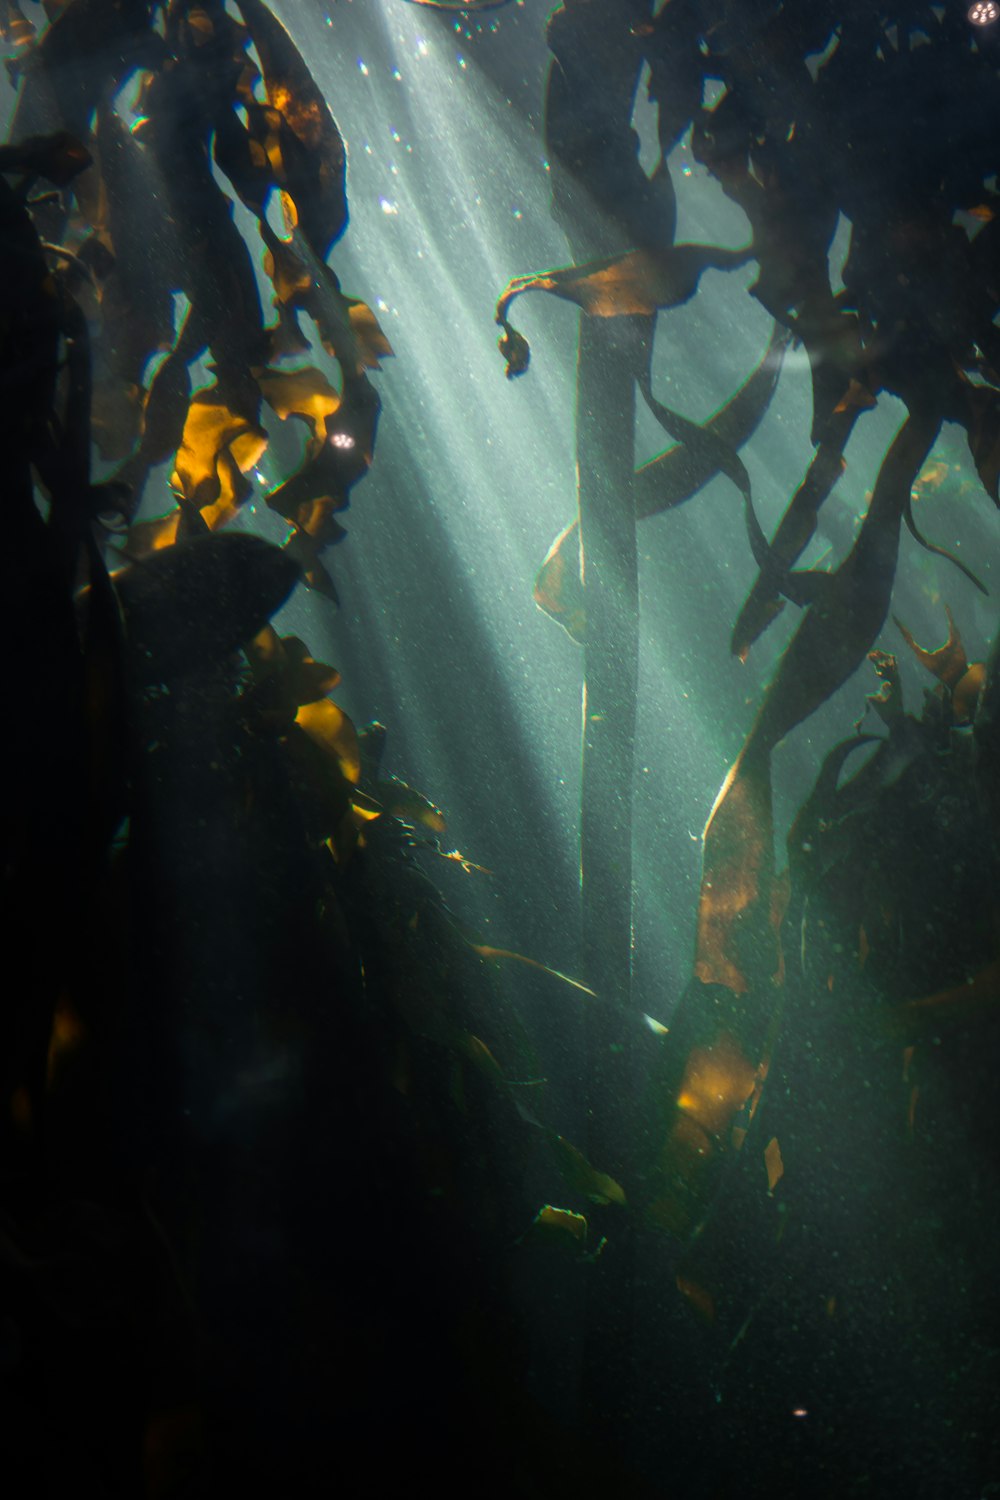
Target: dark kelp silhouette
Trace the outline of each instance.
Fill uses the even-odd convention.
[[[335,517],[373,460],[380,402],[366,374],[389,349],[367,307],[343,295],[325,257],[346,223],[341,136],[289,36],[263,5],[245,6],[268,97],[257,98],[247,32],[220,6],[170,6],[161,32],[149,12],[73,0],[23,63],[18,121],[59,128],[0,147],[2,427],[8,468],[4,597],[28,643],[14,652],[8,685],[21,727],[5,738],[4,771],[19,791],[2,826],[4,948],[31,972],[0,1020],[0,1341],[4,1390],[27,1420],[11,1451],[47,1486],[85,1475],[121,1497],[236,1484],[250,1494],[311,1482],[316,1446],[305,1434],[334,1389],[311,1351],[322,1345],[352,1365],[351,1411],[386,1413],[408,1453],[379,1467],[394,1486],[422,1450],[441,1472],[441,1452],[453,1449],[456,1480],[468,1436],[497,1451],[510,1424],[562,1474],[579,1460],[524,1395],[519,1350],[488,1362],[489,1402],[462,1391],[476,1351],[505,1345],[500,1291],[510,1253],[546,1214],[522,1169],[541,1146],[570,1200],[621,1206],[622,1189],[546,1121],[545,1085],[532,1043],[497,980],[512,959],[555,986],[566,976],[466,933],[415,859],[424,850],[476,871],[465,855],[438,842],[448,826],[439,807],[381,767],[385,730],[357,731],[333,695],[340,674],[268,622],[300,580],[334,593],[320,553],[343,533]],[[268,440],[262,408],[307,429],[305,462],[267,497],[296,528],[284,550],[225,526],[240,510]],[[265,329],[247,246],[210,165],[210,142],[218,165],[259,221],[280,319]],[[152,468],[170,462],[176,508],[161,518],[134,519]],[[116,84],[141,67],[142,121],[130,132],[113,107]],[[306,354],[295,319],[302,308],[313,316],[340,383]],[[281,191],[290,239],[279,240],[263,216],[272,191]],[[399,1216],[410,1225],[412,1274],[397,1275]],[[46,1411],[53,1454],[41,1458],[33,1440],[35,1412]],[[191,365],[210,355],[213,381],[196,389]],[[344,1235],[334,1202],[366,1226]],[[117,468],[95,483],[93,455]],[[418,1351],[427,1399],[413,1391]],[[189,303],[175,329],[176,294]],[[426,1293],[443,1273],[448,1294]]]

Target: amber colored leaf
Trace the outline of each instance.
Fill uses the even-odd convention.
[[[948,623],[948,638],[942,646],[932,650],[921,647],[900,620],[894,616],[894,620],[904,639],[922,665],[949,689],[955,687],[968,671],[968,664],[964,647],[950,610],[945,606]]]
[[[134,523],[129,527],[124,552],[131,561],[138,561],[154,552],[173,545],[177,538],[178,527],[182,512],[178,507],[162,516]]]
[[[760,911],[769,910],[773,862],[773,830],[769,763],[738,758],[719,794],[705,829],[701,891],[698,908],[695,973],[703,982],[721,984],[740,994],[749,989],[747,947],[761,935]]]
[[[550,1142],[562,1174],[568,1186],[596,1204],[616,1204],[624,1206],[626,1201],[625,1192],[619,1183],[607,1174],[595,1169],[581,1152],[567,1140],[558,1134],[551,1134]]]
[[[340,397],[323,372],[311,365],[301,368],[287,371],[267,368],[257,376],[258,385],[265,400],[280,419],[285,420],[294,416],[309,424],[316,442],[326,441],[326,418],[336,412],[340,404]]]
[[[986,664],[982,662],[977,662],[970,665],[968,670],[953,687],[951,700],[954,717],[957,724],[962,725],[970,723],[975,715],[980,698],[986,684],[987,673]]]
[[[253,417],[231,407],[218,386],[198,391],[190,402],[180,444],[176,456],[173,482],[186,498],[202,509],[224,498],[229,510],[238,503],[238,476],[247,472],[257,463],[266,446],[266,434]]]
[[[579,1254],[587,1247],[588,1225],[586,1216],[547,1204],[541,1208],[532,1223],[519,1240],[518,1244],[542,1246]]]
[[[315,744],[336,762],[345,779],[353,785],[359,780],[361,767],[358,740],[354,725],[342,709],[327,699],[318,702],[303,704],[296,715],[296,722]]]
[[[708,1045],[693,1048],[688,1056],[676,1103],[678,1110],[711,1136],[722,1137],[734,1116],[750,1097],[757,1079],[757,1067],[746,1056],[736,1039],[729,1032],[722,1032]]]
[[[784,1167],[778,1139],[774,1136],[768,1143],[763,1154],[768,1180],[768,1191],[772,1193],[784,1174]]]
[[[392,357],[393,348],[370,307],[360,299],[344,297],[350,324],[360,348],[366,356],[365,362],[367,368],[377,368],[381,358]]]

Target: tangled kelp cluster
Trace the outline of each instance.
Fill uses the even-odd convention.
[[[508,376],[527,370],[528,344],[509,322],[510,303],[524,291],[543,290],[577,303],[588,317],[629,323],[634,378],[649,408],[679,445],[636,477],[643,491],[663,484],[657,501],[636,507],[643,516],[685,500],[718,472],[728,475],[744,494],[752,549],[761,573],[733,628],[732,650],[743,657],[789,599],[805,612],[708,824],[696,968],[702,980],[742,991],[754,963],[766,963],[770,875],[769,764],[773,749],[861,666],[888,612],[901,521],[927,546],[914,521],[909,497],[944,421],[962,425],[984,489],[997,502],[998,414],[995,317],[1000,301],[996,267],[994,149],[997,72],[994,26],[979,27],[953,8],[820,5],[739,7],[692,3],[653,8],[640,3],[613,11],[594,4],[568,4],[551,18],[550,37],[557,61],[549,98],[549,141],[568,181],[579,177],[599,207],[612,210],[628,249],[593,263],[513,280],[497,304]],[[651,324],[634,326],[693,297],[704,269],[738,266],[753,258],[760,269],[751,293],[807,353],[813,377],[812,461],[769,545],[755,522],[746,471],[735,452],[764,415],[765,399],[742,431],[717,418],[701,429],[661,405],[650,390]],[[844,471],[844,449],[856,425],[883,391],[900,398],[908,414],[875,482],[868,514],[848,555],[829,573],[797,573],[794,566],[815,533],[818,512]],[[674,198],[667,156],[688,129],[693,153],[747,217],[753,239],[739,250],[673,244]],[[540,600],[554,615],[579,621],[575,535],[560,536],[538,579]],[[639,171],[628,127],[632,96],[643,65],[658,112],[661,161],[648,181]],[[579,103],[599,86],[588,59],[600,39],[617,62],[602,84],[601,149]],[[841,291],[832,289],[828,254],[841,217],[852,229]],[[666,474],[667,462],[694,472],[678,495]],[[707,83],[723,86],[711,108],[702,103]]]

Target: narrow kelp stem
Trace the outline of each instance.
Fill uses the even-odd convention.
[[[580,846],[582,943],[583,971],[608,1008],[627,1009],[631,998],[632,904],[632,789],[639,646],[638,567],[634,497],[635,329],[633,319],[583,319],[580,330],[577,375],[576,416],[577,483],[587,627],[584,658]],[[607,1032],[607,1016],[596,1023]]]

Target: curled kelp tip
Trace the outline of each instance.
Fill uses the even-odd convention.
[[[509,380],[526,373],[530,362],[530,347],[526,338],[503,317],[498,316],[496,320],[504,331],[498,342],[498,348],[506,363],[505,375]]]
[[[983,662],[969,663],[963,643],[950,610],[946,604],[945,609],[948,625],[948,637],[941,647],[929,650],[919,645],[913,636],[897,617],[892,616],[905,641],[919,661],[941,684],[938,693],[945,695],[957,725],[964,726],[972,722],[986,679],[986,668]]]

